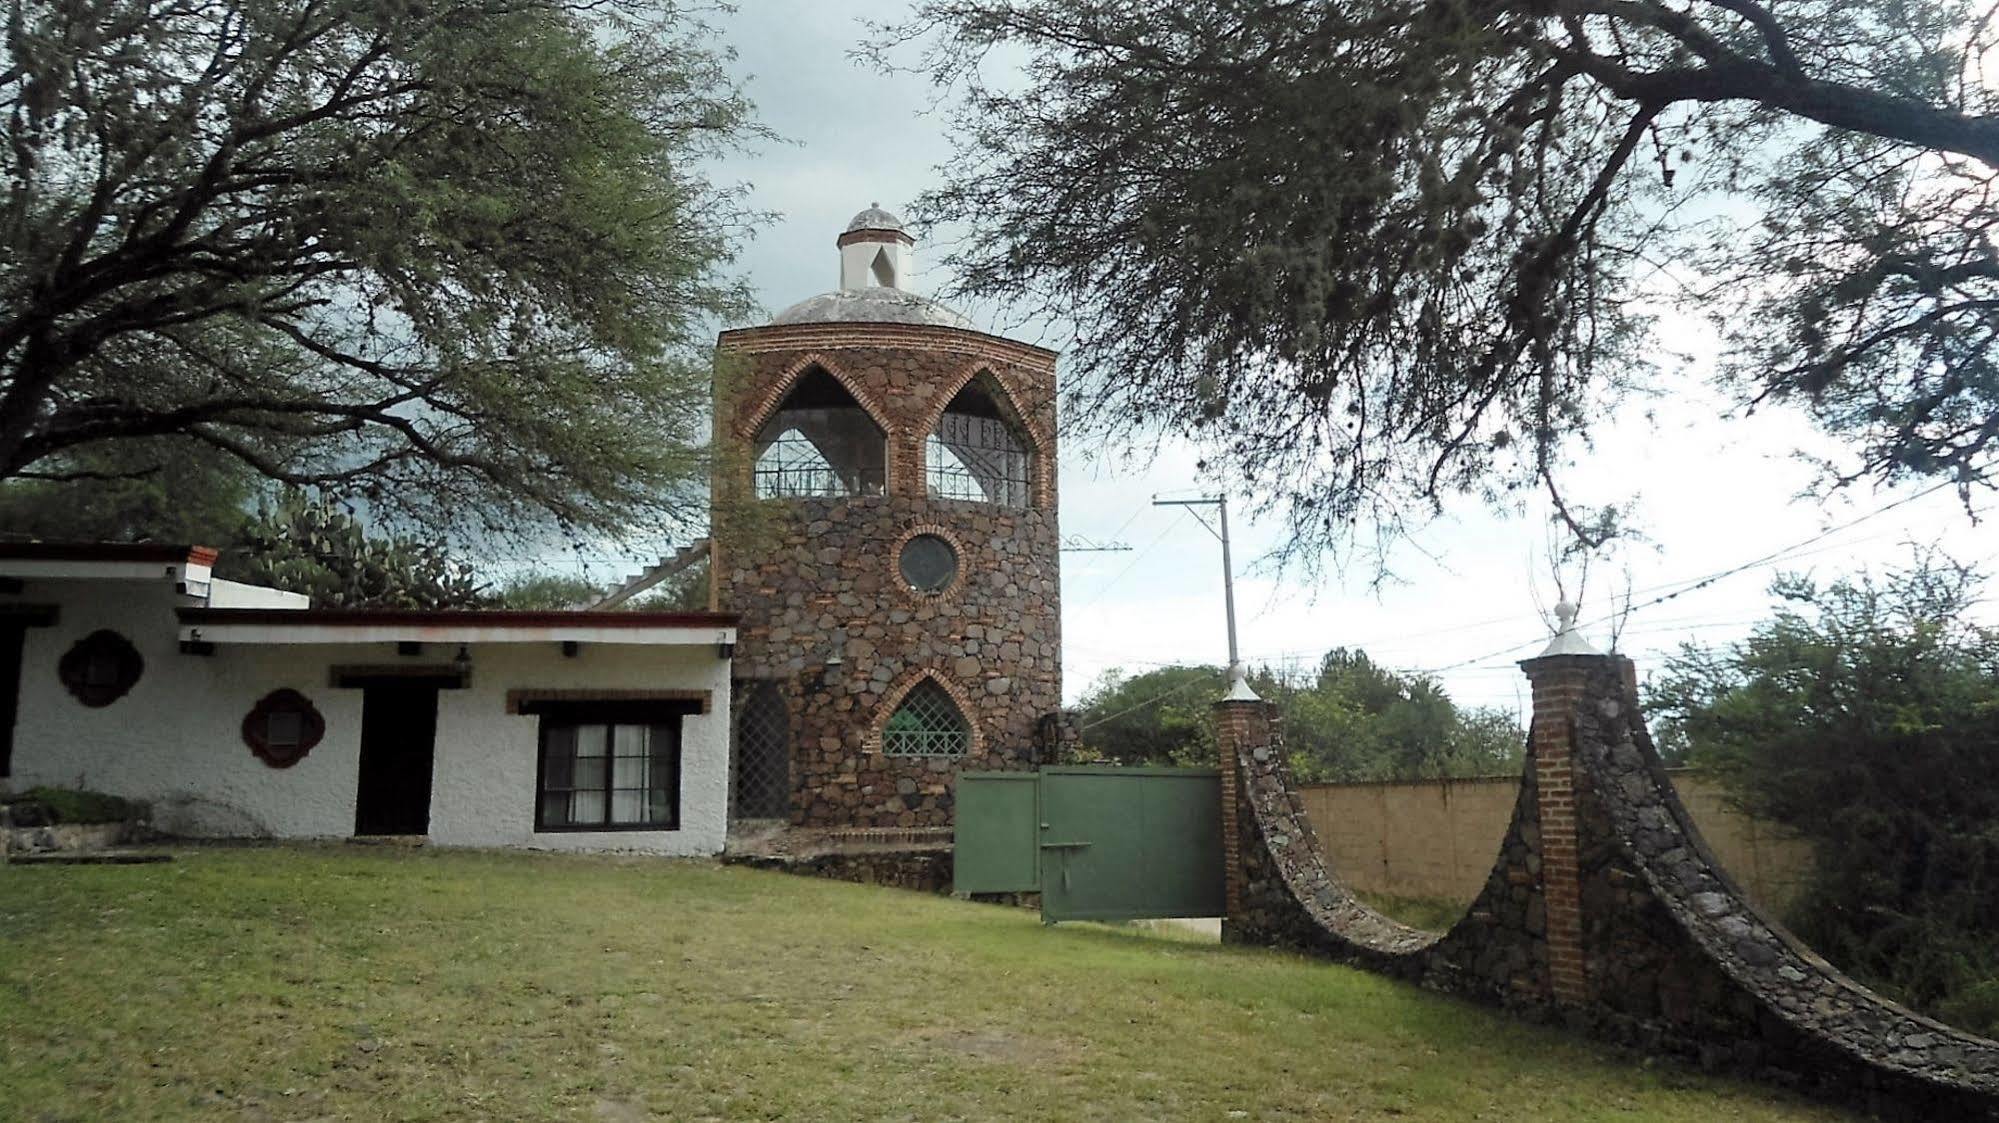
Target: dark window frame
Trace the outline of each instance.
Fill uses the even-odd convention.
[[[536,747],[536,777],[532,795],[534,833],[671,832],[681,830],[684,757],[684,718],[702,712],[698,703],[686,701],[575,701],[537,703],[522,710],[538,716]],[[592,725],[605,726],[606,746],[603,793],[605,821],[597,823],[547,823],[544,814],[544,796],[552,794],[548,786],[549,741],[552,730]],[[610,823],[615,787],[615,728],[621,725],[648,727],[670,733],[665,768],[666,819],[633,823]],[[558,790],[566,793],[584,789],[566,787]],[[572,743],[572,769],[575,756]]]

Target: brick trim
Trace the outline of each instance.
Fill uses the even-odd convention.
[[[712,691],[676,689],[655,690],[641,689],[595,689],[587,688],[565,689],[515,688],[507,691],[505,697],[505,713],[520,715],[525,705],[552,702],[642,702],[661,701],[698,703],[700,714],[709,714],[712,709]]]
[[[879,755],[882,751],[883,732],[887,723],[909,693],[924,679],[934,680],[951,698],[970,729],[970,740],[965,759],[981,755],[985,746],[985,735],[975,707],[965,690],[951,678],[931,668],[919,668],[903,673],[884,694],[865,736],[862,748],[863,753]]]
[[[1221,823],[1224,875],[1225,921],[1239,921],[1244,915],[1242,897],[1244,874],[1241,850],[1240,817],[1241,757],[1249,745],[1257,713],[1267,703],[1225,700],[1213,703],[1221,778]]]
[[[897,477],[893,453],[898,433],[887,412],[862,385],[823,352],[813,350],[795,360],[760,390],[754,409],[744,414],[739,403],[734,441],[747,453],[753,452],[757,435],[779,409],[796,384],[814,367],[823,370],[844,388],[882,433],[884,448],[883,494],[892,493]],[[752,456],[744,455],[738,483],[746,488],[753,487],[755,464]]]
[[[867,243],[915,245],[915,239],[903,231],[874,228],[863,228],[842,233],[836,240],[836,248],[843,248],[850,244]]]
[[[996,363],[983,356],[968,361],[942,385],[933,406],[919,421],[916,470],[927,483],[927,461],[928,437],[935,431],[950,403],[965,387],[985,375],[1003,416],[1029,443],[1032,506],[1039,508],[1053,506],[1053,438],[1041,423],[1042,409],[1022,409],[1023,396],[1013,364]]]
[[[1580,778],[1574,760],[1574,715],[1587,687],[1585,669],[1560,662],[1536,666],[1537,660],[1524,663],[1532,687],[1533,717],[1530,736],[1535,774],[1540,843],[1541,877],[1551,998],[1559,1005],[1580,1006],[1589,1001],[1588,970],[1583,938],[1578,812]]]
[[[925,519],[906,524],[896,535],[886,557],[889,586],[910,602],[938,604],[956,602],[968,583],[971,567],[970,552],[957,532],[940,524]],[[934,535],[948,542],[958,557],[958,571],[953,581],[942,589],[930,593],[910,587],[900,572],[901,552],[911,539],[924,534]]]
[[[745,354],[812,348],[904,348],[954,352],[1019,364],[1030,369],[1053,371],[1058,352],[968,328],[866,321],[840,321],[827,323],[775,324],[724,331],[717,338],[720,347]]]

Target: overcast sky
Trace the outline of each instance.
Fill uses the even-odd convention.
[[[1771,607],[1766,585],[1779,568],[1830,576],[1908,559],[1908,543],[1937,541],[1960,561],[1989,561],[1999,554],[1999,530],[1967,519],[1951,491],[1858,492],[1830,505],[1796,498],[1812,477],[1793,454],[1819,446],[1800,418],[1780,413],[1718,420],[1727,408],[1702,383],[1705,334],[1669,324],[1661,345],[1694,356],[1694,376],[1668,386],[1669,395],[1633,406],[1570,477],[1585,502],[1639,497],[1637,524],[1653,542],[1629,555],[1639,605],[1703,578],[1788,550],[1777,562],[1757,565],[1631,614],[1620,645],[1646,673],[1683,640],[1717,643],[1738,637]],[[863,34],[862,17],[893,18],[903,7],[892,0],[744,0],[722,29],[738,55],[735,68],[767,124],[791,141],[727,163],[716,178],[752,184],[752,204],[779,216],[751,242],[740,262],[770,312],[836,285],[835,237],[853,213],[875,201],[895,211],[939,177],[950,148],[921,81],[873,73],[847,57]],[[1371,565],[1311,580],[1280,578],[1259,561],[1284,539],[1275,522],[1237,525],[1239,631],[1247,662],[1310,666],[1328,647],[1357,646],[1394,668],[1435,670],[1460,703],[1518,706],[1525,686],[1512,661],[1533,654],[1549,635],[1540,610],[1555,600],[1543,513],[1501,518],[1468,503],[1390,558],[1399,581],[1377,589]],[[1177,510],[1150,507],[1153,493],[1184,495],[1217,483],[1196,477],[1194,450],[1170,438],[1136,458],[1070,441],[1060,454],[1063,534],[1129,543],[1131,552],[1063,555],[1065,694],[1074,701],[1106,669],[1225,660],[1219,548],[1206,531]],[[1609,593],[1623,588],[1622,573],[1598,572],[1584,604],[1586,638],[1607,649]],[[919,273],[918,290],[935,293],[941,277]],[[919,271],[936,261],[919,243]]]

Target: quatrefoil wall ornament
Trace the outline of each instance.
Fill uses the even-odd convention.
[[[70,693],[84,706],[95,708],[108,706],[126,694],[139,680],[144,670],[144,659],[130,641],[115,631],[104,629],[93,632],[76,642],[60,659],[57,669],[59,679]]]
[[[273,768],[289,768],[303,758],[324,737],[325,719],[304,695],[293,689],[282,688],[265,695],[246,716],[242,725],[242,737],[255,756]]]

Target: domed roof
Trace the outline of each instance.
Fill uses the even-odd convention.
[[[856,214],[850,221],[845,230],[846,234],[863,230],[880,230],[907,233],[904,222],[897,215],[880,208],[878,204],[871,203],[869,207]]]
[[[940,303],[900,289],[883,286],[857,289],[842,289],[820,294],[786,308],[771,320],[773,324],[845,322],[876,322],[940,326],[976,330],[971,321]]]

